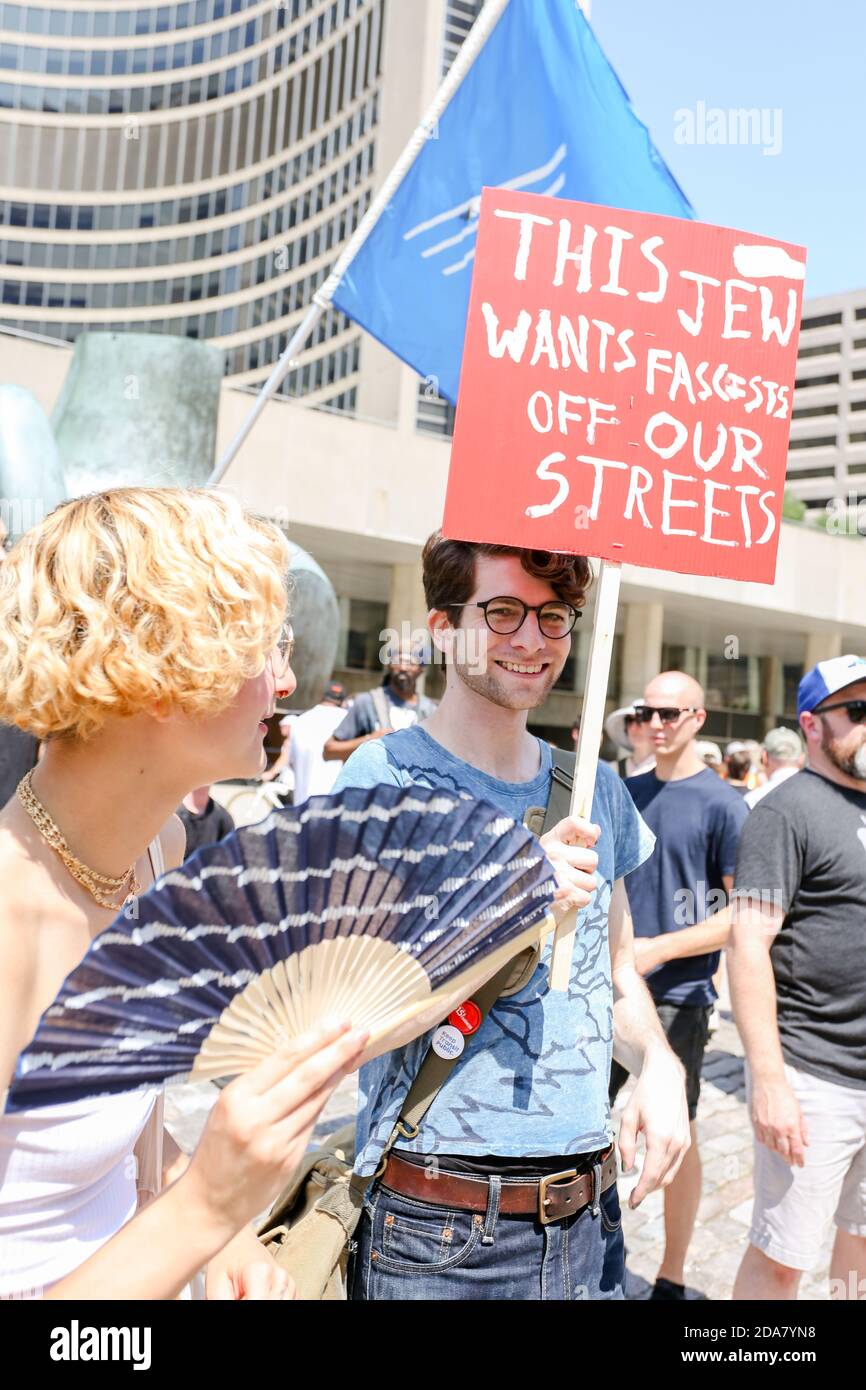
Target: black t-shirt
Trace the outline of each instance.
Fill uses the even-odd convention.
[[[25,774],[36,766],[39,743],[37,739],[13,726],[0,724],[0,810],[14,794],[18,784]]]
[[[228,811],[209,797],[205,810],[199,815],[189,811],[182,803],[177,812],[186,830],[186,854],[187,858],[201,847],[215,843],[236,829],[234,822]]]
[[[739,833],[749,813],[743,799],[708,767],[689,777],[674,781],[661,781],[653,771],[626,779],[626,785],[643,819],[658,838],[653,854],[626,878],[626,887],[636,936],[653,937],[699,924],[727,903],[722,876],[734,874]],[[719,951],[710,954],[683,958],[664,963],[645,978],[655,1001],[684,1005],[711,1005],[716,996],[711,980],[719,964]]]
[[[776,983],[779,1031],[784,1060],[799,1070],[847,1087],[866,1090],[866,794],[837,785],[808,768],[785,780],[759,801],[752,811],[741,836],[734,895],[762,894],[785,913],[783,925],[772,943],[771,958]]]

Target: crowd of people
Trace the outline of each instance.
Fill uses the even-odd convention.
[[[204,1266],[209,1298],[292,1298],[292,1281],[257,1241],[251,1225],[292,1175],[335,1084],[360,1066],[355,1172],[365,1194],[348,1273],[351,1299],[622,1299],[625,1257],[610,1106],[628,1075],[635,1078],[619,1117],[621,1167],[641,1166],[630,1205],[663,1188],[665,1249],[651,1298],[684,1299],[689,1245],[702,1189],[696,1113],[721,953],[726,951],[735,1016],[745,1047],[755,1148],[755,1211],[734,1298],[793,1298],[835,1224],[832,1279],[853,1298],[866,1291],[866,976],[861,939],[866,893],[866,660],[851,655],[820,663],[799,685],[799,729],[772,729],[760,747],[706,748],[704,691],[686,672],[663,671],[606,725],[623,763],[599,762],[590,818],[562,814],[554,792],[561,756],[526,726],[562,673],[592,574],[586,559],[448,540],[434,533],[421,557],[431,639],[446,665],[445,693],[437,707],[418,691],[418,653],[392,652],[384,685],[353,700],[334,682],[313,709],[290,718],[271,780],[292,774],[294,799],[348,787],[439,786],[488,800],[517,822],[534,817],[557,879],[554,917],[580,913],[567,991],[549,989],[549,945],[522,962],[489,1005],[464,1012],[465,1050],[440,1074],[417,1125],[404,1118],[407,1096],[430,1051],[430,1035],[370,1061],[350,1018],[305,1036],[221,1090],[195,1153],[183,1156],[163,1127],[159,1094],[139,1092],[0,1117],[0,1296],[175,1298]],[[210,790],[217,781],[262,775],[267,721],[295,688],[283,535],[221,494],[173,489],[118,489],[64,504],[0,558],[0,721],[16,731],[6,769],[21,780],[0,813],[0,1066],[6,1078],[65,977],[123,905],[196,846],[231,830]]]

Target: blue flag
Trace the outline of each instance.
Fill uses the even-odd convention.
[[[456,404],[482,186],[495,186],[686,218],[695,213],[653,144],[575,0],[511,0],[426,143],[332,296],[335,305],[433,384],[440,395]]]

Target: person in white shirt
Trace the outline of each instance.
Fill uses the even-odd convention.
[[[802,740],[798,731],[782,726],[769,731],[762,744],[762,763],[766,770],[767,780],[760,786],[748,792],[744,798],[747,806],[751,808],[772,790],[799,771],[804,766],[804,750]]]
[[[293,720],[289,734],[289,764],[294,774],[294,804],[297,805],[312,795],[327,794],[331,791],[342,766],[337,761],[326,761],[323,756],[324,746],[344,719],[346,712],[346,688],[338,682],[332,682],[327,688],[319,704]]]
[[[340,771],[339,764],[326,761],[323,755],[324,746],[347,714],[347,688],[340,682],[334,681],[329,683],[320,702],[311,709],[300,715],[291,713],[279,722],[284,741],[277,759],[261,781],[277,780],[281,791],[291,792],[293,804],[297,805],[312,795],[329,794]]]

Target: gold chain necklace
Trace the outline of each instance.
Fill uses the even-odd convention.
[[[117,912],[124,906],[127,901],[142,890],[133,866],[118,877],[107,876],[94,871],[73,855],[61,831],[32,790],[31,781],[33,774],[31,769],[17,786],[17,797],[44,840],[58,855],[73,878],[87,890],[99,905]],[[120,903],[114,900],[118,895],[122,895]]]

